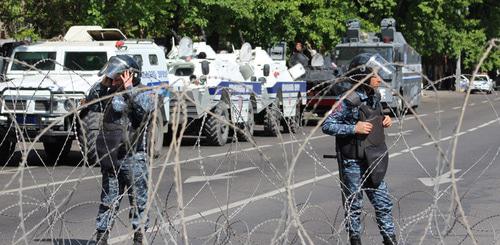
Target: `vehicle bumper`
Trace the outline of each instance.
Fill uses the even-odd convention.
[[[490,85],[486,84],[474,84],[471,86],[471,90],[479,90],[488,91],[492,90],[492,87]]]
[[[44,134],[39,138],[42,140],[47,137],[65,137],[69,136],[72,140],[75,136],[74,129],[72,120],[68,116],[63,119],[59,117],[48,117],[39,115],[35,115],[15,114],[11,115],[1,114],[0,117],[0,127],[7,128],[16,129],[14,130],[19,131],[15,125],[16,123],[22,132],[23,136],[30,139],[33,139],[37,137],[41,134]],[[14,123],[13,118],[17,121]],[[47,129],[51,124],[51,128]]]

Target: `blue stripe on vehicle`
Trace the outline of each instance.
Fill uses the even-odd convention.
[[[296,92],[305,92],[307,91],[306,82],[302,81],[278,81],[273,87],[267,88],[267,92],[270,93],[277,93],[280,89],[283,93]]]
[[[169,81],[167,80],[165,81],[160,81],[150,82],[146,83],[146,86],[150,87],[159,86],[167,84],[169,84]],[[161,88],[161,93],[159,93],[165,97],[168,97],[170,93],[169,94],[169,90],[165,88]]]
[[[423,77],[421,76],[406,76],[402,78],[406,80],[413,79],[420,79]]]
[[[232,95],[253,94],[261,94],[261,92],[262,86],[260,82],[238,82],[222,81],[216,86],[218,87],[210,87],[208,92],[212,95],[218,94],[219,95],[221,94],[223,89],[227,89],[232,92],[231,93]],[[231,87],[233,86],[238,86],[238,89],[243,89],[246,91],[237,90],[233,90]]]

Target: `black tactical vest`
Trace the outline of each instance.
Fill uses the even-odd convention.
[[[367,164],[367,169],[366,174],[369,174],[371,182],[375,187],[378,186],[385,176],[388,164],[388,153],[385,141],[383,122],[384,116],[379,102],[374,109],[362,102],[357,93],[354,92],[345,98],[351,105],[359,108],[360,116],[359,121],[363,121],[370,122],[373,126],[371,133],[367,135],[363,135],[357,134],[353,136],[345,137],[336,137],[338,155],[342,157],[339,159],[357,159]]]
[[[97,152],[100,160],[101,170],[108,172],[116,172],[119,167],[119,160],[123,159],[127,155],[128,127],[128,122],[127,112],[117,112],[112,109],[111,103],[107,103],[104,109],[102,127],[97,137],[96,144]]]

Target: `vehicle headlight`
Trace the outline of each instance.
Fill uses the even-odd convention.
[[[78,107],[80,104],[81,99],[84,98],[84,94],[56,94],[52,97],[55,102],[53,105],[52,111],[55,113],[63,113],[71,111]]]

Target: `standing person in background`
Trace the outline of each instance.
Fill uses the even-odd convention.
[[[322,125],[322,131],[326,134],[336,136],[336,149],[341,183],[343,204],[345,212],[345,222],[351,245],[361,245],[361,214],[363,195],[364,190],[375,210],[376,220],[385,245],[396,245],[397,243],[392,213],[393,205],[384,177],[388,166],[388,150],[385,142],[384,129],[392,125],[391,117],[383,115],[378,89],[383,77],[390,76],[392,71],[390,67],[382,65],[387,63],[380,55],[376,55],[364,53],[354,57],[350,64],[348,76],[343,83],[353,85],[366,78],[366,81],[349,94],[329,116]],[[344,93],[349,89],[343,88]]]
[[[309,62],[310,59],[304,54],[304,48],[301,42],[296,42],[294,51],[293,52],[290,58],[289,62],[289,66],[291,67],[299,63],[303,66],[305,67],[308,66]]]
[[[89,105],[89,111],[103,114],[102,119],[102,126],[97,137],[97,151],[100,162],[102,177],[101,202],[96,220],[96,244],[105,245],[117,214],[122,196],[127,194],[131,206],[130,215],[134,232],[133,245],[142,244],[144,232],[148,226],[148,216],[145,212],[148,193],[148,142],[148,127],[152,126],[152,113],[155,107],[154,94],[150,91],[136,91],[140,84],[141,68],[133,58],[127,55],[112,56],[98,74],[104,77],[102,81],[94,85],[86,99],[87,104],[96,99],[115,94],[109,99]]]

